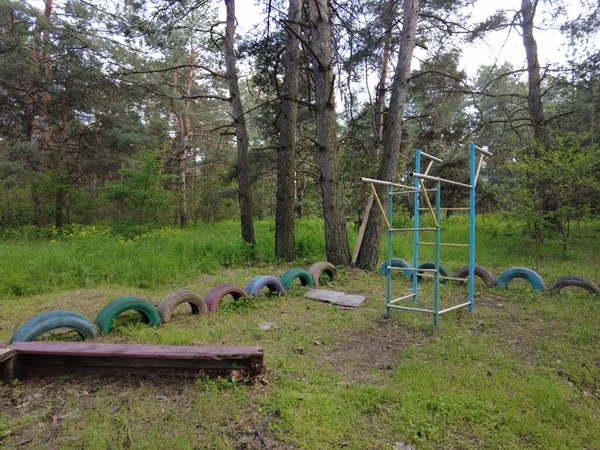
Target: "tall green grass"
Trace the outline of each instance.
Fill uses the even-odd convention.
[[[111,233],[108,227],[76,227],[60,232],[54,228],[38,229],[29,227],[17,230],[3,230],[0,234],[0,297],[28,296],[49,291],[112,285],[121,285],[146,289],[187,282],[203,273],[215,273],[225,267],[277,263],[274,257],[274,220],[264,220],[255,222],[257,246],[253,249],[243,243],[240,237],[239,223],[231,221],[185,229],[159,229],[132,240],[126,240]],[[511,266],[527,266],[538,270],[542,276],[554,279],[561,275],[574,274],[587,276],[597,281],[600,275],[600,268],[597,256],[600,252],[600,244],[597,238],[600,222],[594,220],[574,225],[574,241],[566,254],[559,239],[550,238],[540,247],[531,244],[521,230],[520,224],[498,215],[478,216],[476,262],[499,272]],[[302,266],[325,259],[324,227],[320,219],[297,220],[296,233],[297,265]],[[442,242],[468,242],[468,216],[456,215],[442,221]],[[440,260],[453,271],[468,263],[468,249],[443,247]],[[402,257],[412,262],[413,233],[394,234],[393,241],[393,257]],[[419,262],[433,261],[433,247],[421,246]],[[380,253],[380,261],[386,258],[387,238],[383,238]],[[349,227],[349,240],[352,248],[356,239],[356,230]],[[430,233],[421,233],[421,240],[434,240]],[[395,223],[408,222],[411,218],[396,218]],[[427,226],[429,220],[425,215],[422,225]]]

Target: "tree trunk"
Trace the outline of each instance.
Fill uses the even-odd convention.
[[[284,77],[282,91],[281,113],[279,120],[279,135],[278,158],[276,219],[275,242],[275,257],[289,261],[293,261],[295,257],[294,208],[294,182],[295,148],[297,117],[297,107],[299,64],[299,41],[297,37],[300,33],[300,25],[296,23],[300,20],[301,6],[301,0],[289,0],[288,19],[288,26],[292,31],[288,32],[284,61]]]
[[[311,45],[313,53],[313,70],[315,82],[316,121],[317,135],[317,144],[320,172],[320,181],[325,229],[325,241],[327,260],[331,263],[337,265],[349,265],[351,259],[344,218],[343,197],[340,180],[339,155],[337,149],[337,128],[334,93],[332,25],[332,10],[328,0],[309,0],[311,35]]]
[[[177,215],[180,227],[184,227],[189,224],[189,220],[187,194],[187,169],[188,147],[189,142],[193,137],[193,130],[190,123],[188,107],[189,101],[186,97],[181,108],[176,107],[173,101],[173,112],[178,122],[179,136],[174,146],[175,151],[176,169],[177,178],[175,183],[179,198]],[[195,64],[195,57],[193,49],[190,52],[189,61],[190,67],[185,75],[183,82],[186,96],[191,96],[193,85],[195,78],[195,72],[192,66]],[[179,75],[176,70],[174,73],[174,85],[176,88],[179,84]]]
[[[537,43],[533,35],[534,26],[533,22],[538,1],[535,0],[533,5],[531,0],[522,0],[521,14],[522,16],[523,43],[526,53],[528,77],[528,104],[531,117],[534,136],[537,141],[546,149],[548,145],[548,140],[545,116],[543,111],[541,93],[541,84],[540,67],[538,59]]]
[[[399,160],[402,135],[402,120],[407,97],[408,81],[410,74],[413,51],[416,43],[416,32],[420,5],[418,0],[404,0],[403,13],[403,25],[400,43],[398,59],[392,87],[392,91],[383,139],[383,153],[381,163],[376,178],[382,180],[391,181],[395,179]],[[360,268],[367,269],[374,267],[377,263],[382,232],[383,219],[378,208],[373,206],[370,213],[361,249],[359,253],[356,265]],[[376,189],[380,198],[387,198],[385,187]]]
[[[375,157],[379,156],[381,144],[383,139],[384,108],[386,92],[386,86],[387,74],[391,49],[392,28],[395,15],[395,8],[396,0],[388,0],[383,7],[382,19],[386,28],[386,33],[384,39],[384,45],[380,70],[380,78],[377,86],[375,103],[374,108],[374,124],[375,138],[372,152]]]
[[[248,154],[249,150],[249,142],[245,118],[240,95],[234,50],[235,6],[235,0],[225,0],[226,10],[226,30],[224,42],[224,48],[227,80],[228,84],[233,121],[235,128],[238,154],[237,175],[239,187],[238,196],[240,207],[242,240],[254,247],[255,241],[252,207],[252,196],[250,178],[250,167]]]

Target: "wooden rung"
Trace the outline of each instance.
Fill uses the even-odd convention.
[[[440,210],[447,211],[467,211],[471,208],[467,207],[457,207],[455,208],[440,208]],[[430,209],[426,208],[419,208],[419,211],[427,211]]]
[[[437,228],[430,227],[428,228],[389,228],[388,232],[389,231],[391,232],[402,231],[437,231]]]
[[[453,243],[441,243],[438,245],[442,246],[446,246],[465,247],[469,247],[470,245],[471,244]],[[423,245],[435,245],[435,242],[423,242],[419,241],[418,244]]]
[[[411,293],[411,294],[406,295],[398,298],[391,301],[390,300],[390,304],[392,304],[397,303],[397,302],[405,299],[410,298],[415,296],[415,293]]]
[[[452,280],[457,281],[461,281],[465,282],[468,281],[468,278],[461,278],[445,276],[440,275],[439,278],[442,279]],[[426,278],[434,278],[435,276],[436,275],[427,274],[423,273],[425,274],[419,274],[419,276]]]

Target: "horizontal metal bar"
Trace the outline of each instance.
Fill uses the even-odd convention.
[[[434,181],[438,181],[455,185],[468,188],[472,188],[474,186],[467,184],[462,183],[455,181],[446,179],[438,177],[435,177],[418,173],[410,172],[410,176],[417,178],[429,180]]]
[[[421,312],[430,313],[434,313],[434,311],[432,310],[423,309],[410,307],[395,305],[388,305],[389,308],[393,308],[407,310]]]
[[[406,295],[398,298],[394,300],[390,301],[390,304],[392,304],[405,299],[410,298],[415,296],[415,293],[411,293],[411,294]]]
[[[437,231],[437,228],[389,228],[388,232],[389,231],[391,232],[402,231]]]
[[[425,152],[421,151],[420,154],[425,157],[434,161],[439,162],[443,162],[443,160],[435,156],[429,154]]]
[[[438,311],[438,314],[443,314],[450,311],[466,306],[471,304],[471,302],[468,302],[453,306],[440,311]]]
[[[476,145],[475,144],[475,149],[480,153],[484,154],[488,156],[493,156],[493,154],[487,150],[483,148]]]
[[[445,211],[468,211],[471,209],[468,207],[458,207],[456,208],[440,208],[440,210]],[[429,208],[419,208],[419,211],[429,211]]]
[[[382,185],[389,186],[395,186],[408,189],[414,189],[414,186],[410,186],[404,185],[397,183],[380,180],[373,179],[367,178],[361,178],[362,183],[363,182]]]
[[[471,244],[455,243],[441,243],[438,245],[445,246],[465,247],[469,247],[470,245]],[[419,241],[418,244],[425,245],[435,245],[435,242],[423,242]]]
[[[397,270],[401,271],[405,270],[409,270],[409,268],[400,267],[394,266],[387,266],[388,270]]]
[[[440,275],[439,278],[442,279],[452,280],[457,281],[461,281],[465,282],[468,281],[468,278],[463,278],[444,276]],[[423,274],[419,276],[421,276],[427,278],[434,278],[435,276],[436,275]]]
[[[416,272],[434,272],[432,273],[438,272],[434,269],[415,268],[399,268],[400,270]]]

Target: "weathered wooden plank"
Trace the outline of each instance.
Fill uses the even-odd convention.
[[[7,347],[16,350],[22,354],[52,355],[93,356],[97,357],[104,356],[119,356],[123,358],[150,358],[155,357],[163,359],[204,359],[213,360],[242,358],[263,355],[262,347],[227,347],[181,346],[134,344],[110,344],[86,342],[17,342]]]
[[[211,371],[246,370],[252,375],[260,373],[263,368],[263,350],[258,347],[224,347],[178,346],[127,344],[107,344],[84,342],[19,342],[4,348],[11,350],[15,355],[0,365],[3,381],[11,381],[17,378],[21,379],[29,375],[46,375],[80,373],[88,374],[125,373],[197,373]]]

